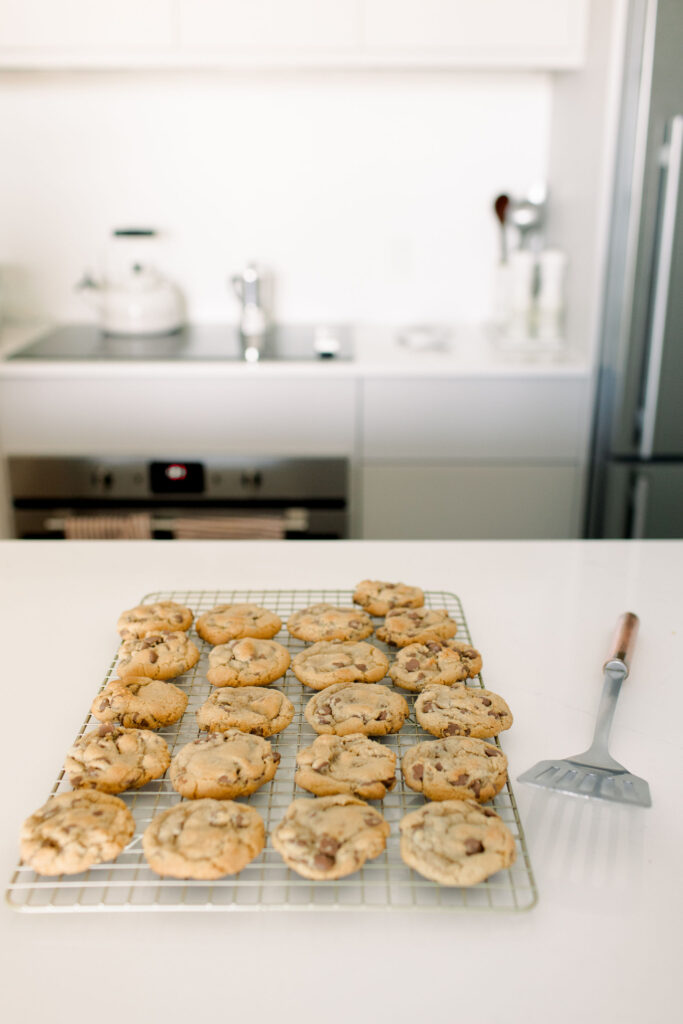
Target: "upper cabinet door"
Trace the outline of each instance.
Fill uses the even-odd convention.
[[[241,51],[277,53],[282,52],[350,49],[358,44],[362,0],[228,0],[178,0],[180,46],[184,50],[207,50],[237,53]]]
[[[581,66],[588,0],[0,0],[0,67],[137,67],[268,66],[402,68],[467,67],[560,69]]]
[[[441,63],[462,66],[544,67],[578,67],[583,59],[588,0],[364,0],[363,43],[368,50],[391,54],[397,58],[402,54],[420,63]]]
[[[0,0],[0,50],[101,52],[114,50],[158,49],[170,47],[174,42],[173,19],[173,0],[61,0]]]

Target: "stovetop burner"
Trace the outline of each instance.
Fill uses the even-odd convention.
[[[202,325],[188,326],[172,334],[154,337],[144,336],[112,336],[104,334],[97,326],[89,324],[69,324],[60,326],[10,356],[12,360],[105,361],[166,361],[170,360],[207,361],[244,361],[242,343],[237,328],[227,325]],[[316,361],[324,357],[314,346],[321,330],[313,325],[279,325],[269,329],[260,358],[261,361]],[[349,361],[353,358],[350,330],[347,326],[335,326],[334,331],[326,327],[324,337],[338,340],[339,348],[327,358]]]

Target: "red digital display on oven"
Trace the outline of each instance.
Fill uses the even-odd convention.
[[[195,462],[167,462],[152,462],[149,467],[150,477],[150,485],[152,493],[170,495],[179,493],[186,494],[203,494],[205,481],[203,464]]]

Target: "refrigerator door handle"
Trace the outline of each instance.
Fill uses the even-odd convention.
[[[631,498],[631,510],[630,539],[637,540],[641,539],[645,536],[647,512],[649,493],[649,481],[646,475],[642,473],[638,473],[635,478],[632,489]]]
[[[666,179],[659,236],[651,323],[644,399],[642,411],[639,453],[641,458],[646,459],[652,457],[653,450],[666,322],[680,178],[683,146],[683,115],[676,115],[672,120],[666,158]]]

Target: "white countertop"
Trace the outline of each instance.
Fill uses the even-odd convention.
[[[17,858],[17,834],[23,818],[44,802],[63,757],[115,652],[117,615],[153,589],[352,587],[362,577],[398,579],[460,594],[474,642],[483,652],[485,684],[505,696],[516,717],[503,739],[539,891],[539,905],[525,914],[337,914],[331,913],[24,915],[2,906],[3,1003],[7,1022],[70,1022],[86,1010],[99,1022],[186,1021],[205,1011],[238,1021],[409,1021],[437,1019],[530,1024],[674,1020],[679,1002],[681,883],[681,740],[683,652],[683,542],[249,542],[1,542],[0,547],[0,614],[3,627],[3,679],[7,725],[1,753],[5,814],[3,873],[8,880]],[[629,679],[623,687],[610,745],[613,756],[650,782],[653,808],[638,809],[551,795],[514,782],[518,774],[541,758],[568,755],[588,746],[601,687],[601,668],[617,615],[628,608],[641,616],[641,629]]]
[[[353,329],[354,358],[350,360],[270,361],[254,364],[232,360],[206,361],[178,360],[118,360],[114,361],[42,360],[8,361],[7,357],[47,332],[53,324],[43,323],[6,325],[0,332],[0,377],[11,378],[96,378],[103,375],[124,377],[153,378],[178,376],[188,379],[222,376],[240,378],[305,377],[342,378],[375,377],[550,377],[586,377],[592,371],[585,354],[569,350],[517,353],[497,343],[494,329],[475,325],[453,326],[453,344],[445,351],[416,351],[396,342],[402,328],[395,326],[359,326]]]

